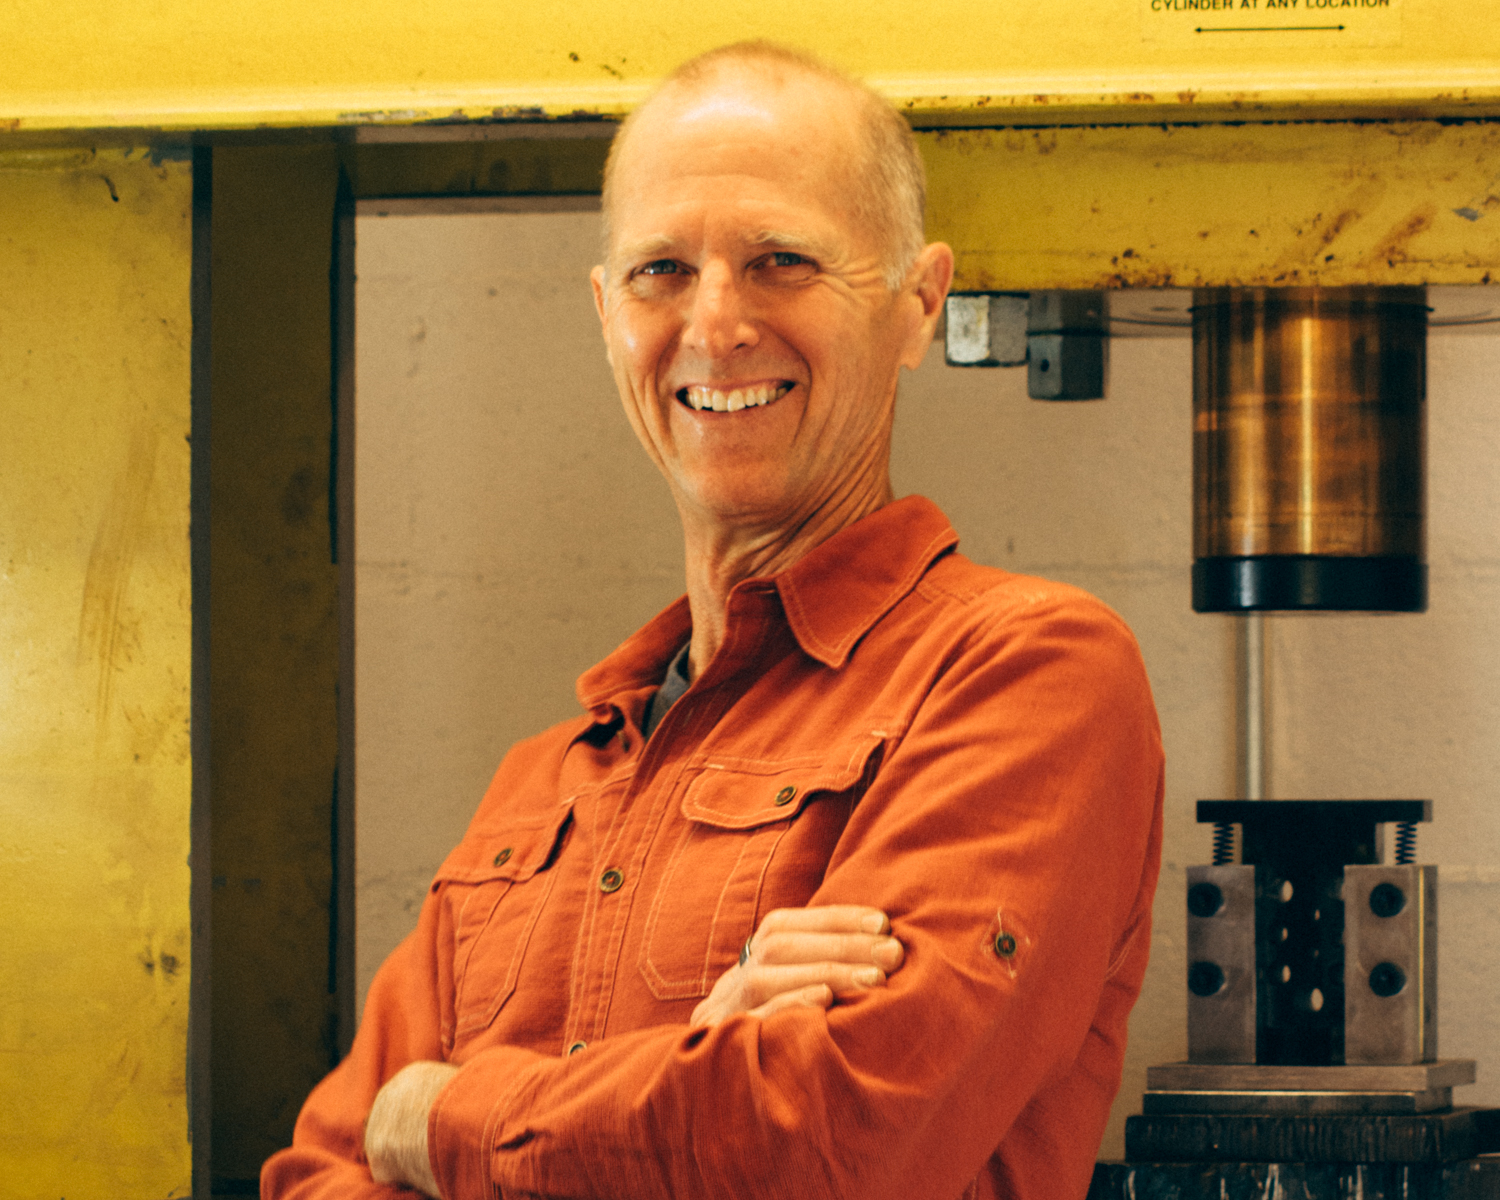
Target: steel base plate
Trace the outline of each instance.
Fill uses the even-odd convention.
[[[1441,1059],[1430,1063],[1375,1065],[1287,1066],[1253,1064],[1180,1062],[1147,1067],[1147,1089],[1154,1091],[1233,1091],[1272,1092],[1310,1091],[1343,1092],[1424,1092],[1436,1088],[1449,1088],[1475,1082],[1475,1059]]]
[[[1143,1111],[1147,1114],[1174,1113],[1248,1113],[1314,1115],[1337,1114],[1394,1115],[1436,1112],[1452,1106],[1452,1088],[1442,1087],[1419,1092],[1293,1091],[1146,1091],[1143,1098]]]

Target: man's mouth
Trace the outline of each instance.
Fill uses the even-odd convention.
[[[697,385],[680,388],[676,393],[677,400],[695,411],[736,412],[746,408],[765,406],[774,402],[791,390],[794,385],[790,382],[784,381],[774,384],[764,384],[732,389],[728,391]]]

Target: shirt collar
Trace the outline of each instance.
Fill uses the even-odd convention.
[[[892,502],[834,535],[773,579],[792,630],[804,652],[830,668],[842,668],[856,643],[888,612],[915,587],[933,561],[956,546],[959,538],[940,509],[927,498],[914,495]]]
[[[577,681],[576,693],[581,704],[598,718],[602,716],[599,710],[610,706],[622,691],[641,688],[655,688],[660,684],[670,660],[691,635],[691,617],[687,597],[682,595],[604,659],[583,673]]]
[[[734,590],[776,588],[790,629],[805,653],[830,668],[842,668],[859,639],[915,587],[933,561],[956,546],[959,538],[940,509],[924,496],[909,496],[886,505],[832,536],[775,577],[743,580]],[[669,662],[691,633],[691,615],[684,595],[650,621],[620,647],[578,678],[577,695],[584,707],[596,713],[626,689],[658,686]]]

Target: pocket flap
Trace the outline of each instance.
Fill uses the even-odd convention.
[[[477,883],[495,880],[524,881],[548,864],[558,841],[571,818],[571,805],[565,805],[546,817],[496,822],[493,828],[470,831],[463,840],[446,858],[437,873],[433,887],[444,882]]]
[[[873,736],[861,739],[847,753],[772,762],[739,758],[715,758],[705,762],[696,778],[688,785],[681,807],[684,816],[693,821],[727,830],[749,829],[795,816],[810,800],[823,793],[844,792],[860,784],[882,739]]]

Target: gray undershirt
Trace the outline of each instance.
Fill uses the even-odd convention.
[[[646,706],[643,723],[643,737],[648,738],[674,703],[685,693],[691,683],[688,677],[690,641],[680,651],[671,662],[661,685]]]

